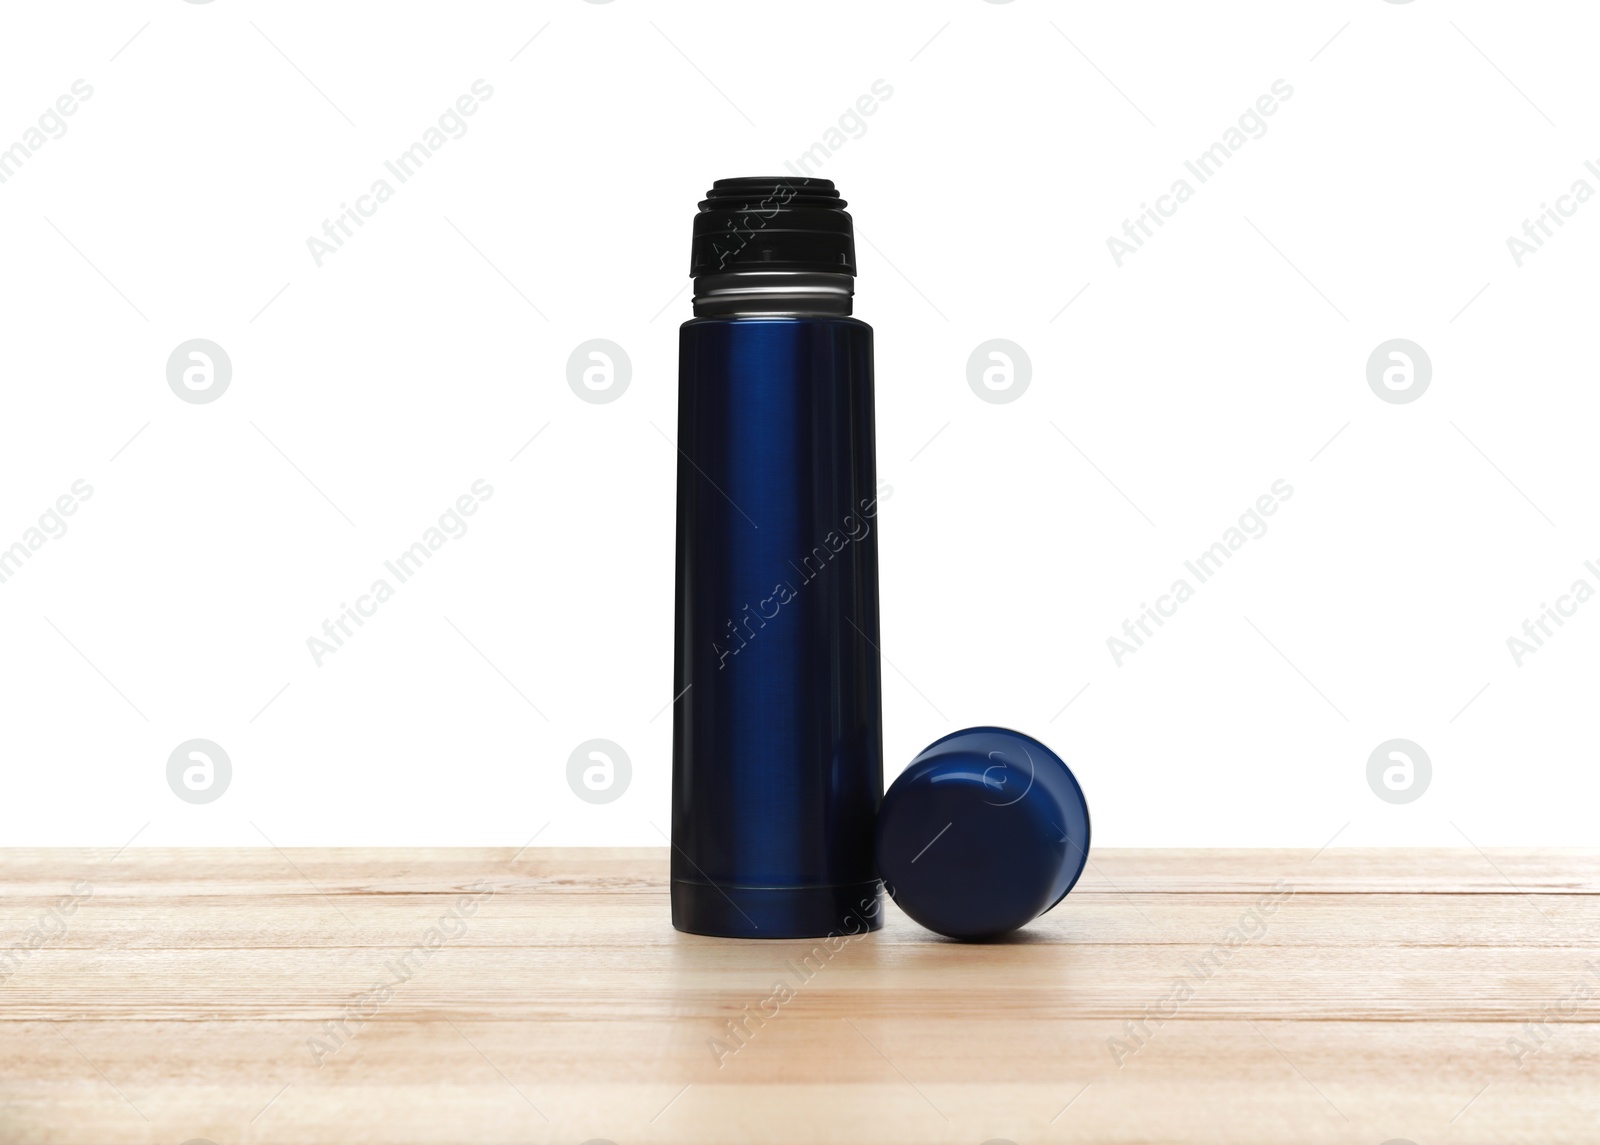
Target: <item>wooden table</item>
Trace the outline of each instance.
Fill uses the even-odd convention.
[[[1081,884],[1058,909],[1005,943],[960,945],[925,932],[889,905],[882,933],[836,944],[725,941],[678,934],[668,925],[666,849],[242,850],[0,851],[0,1142],[26,1143],[570,1142],[1044,1142],[1563,1142],[1600,1138],[1600,852],[1420,851],[1097,851]]]

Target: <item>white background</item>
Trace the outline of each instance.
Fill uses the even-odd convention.
[[[782,172],[880,79],[894,92],[814,173],[836,180],[858,225],[858,314],[877,329],[881,542],[887,775],[936,737],[972,722],[1014,725],[1055,745],[1083,780],[1100,845],[1592,844],[1600,603],[1585,607],[1519,668],[1505,642],[1597,559],[1594,323],[1600,204],[1588,203],[1519,268],[1505,240],[1600,161],[1600,85],[1591,6],[1361,1],[1285,5],[809,4],[478,3],[454,6],[151,1],[6,7],[0,43],[0,147],[18,141],[78,78],[94,93],[1,187],[0,548],[16,541],[79,478],[94,496],[0,588],[4,784],[0,844],[524,844],[662,844],[669,811],[676,326],[686,318],[690,216],[714,177]],[[319,668],[305,642],[480,477],[495,495],[411,583]],[[1294,497],[1148,644],[1118,667],[1105,643],[1281,477]],[[1281,78],[1294,96],[1139,252],[1117,267],[1106,243]],[[480,78],[494,95],[342,248],[317,266],[305,243]],[[1368,753],[1394,736],[1420,743],[1434,762],[1431,788],[1404,807],[1382,802],[1366,784]],[[233,362],[232,385],[212,404],[181,402],[165,381],[167,355],[191,337],[219,342]],[[167,754],[194,736],[224,745],[235,770],[221,799],[193,807],[166,786]],[[1032,359],[1032,385],[1009,404],[980,402],[965,380],[968,354],[991,337],[1014,340]],[[623,745],[634,780],[613,804],[582,803],[566,785],[568,753],[596,736]],[[564,376],[569,352],[596,336],[626,348],[633,380],[612,404],[580,402]],[[1410,405],[1380,401],[1364,374],[1374,346],[1400,336],[1426,348],[1432,385]]]

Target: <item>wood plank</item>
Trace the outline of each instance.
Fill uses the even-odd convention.
[[[0,1142],[493,1142],[950,1141],[1569,1141],[1592,1140],[1600,1111],[1600,851],[1104,851],[1064,905],[1008,941],[973,946],[940,940],[888,907],[886,930],[831,950],[808,942],[730,942],[677,934],[668,925],[665,849],[261,850],[0,851],[0,951],[39,928],[43,940],[0,961]],[[77,883],[76,908],[41,923]]]

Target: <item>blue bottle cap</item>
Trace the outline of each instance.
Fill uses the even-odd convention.
[[[909,916],[927,928],[955,939],[991,938],[1024,925],[1062,901],[1086,865],[1090,838],[1088,809],[1079,784],[1061,758],[1036,739],[1003,727],[974,727],[955,732],[933,743],[916,757],[885,794],[877,820],[877,865],[886,890]]]

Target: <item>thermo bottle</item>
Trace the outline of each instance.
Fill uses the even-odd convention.
[[[691,267],[694,315],[680,330],[671,900],[673,925],[684,932],[732,937],[785,938],[861,933],[881,926],[874,862],[874,820],[882,794],[877,539],[872,330],[851,315],[855,265],[852,222],[830,179],[741,178],[716,181],[695,218]]]

